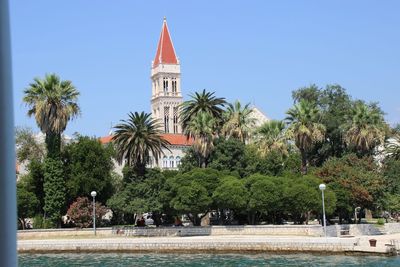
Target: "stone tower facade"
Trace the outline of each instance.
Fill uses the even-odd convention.
[[[151,74],[152,88],[151,109],[153,118],[157,119],[163,124],[163,132],[173,134],[182,134],[182,129],[178,119],[179,110],[179,106],[183,101],[181,90],[181,78],[180,63],[175,51],[168,29],[166,19],[164,18],[163,24],[155,58],[152,64]]]

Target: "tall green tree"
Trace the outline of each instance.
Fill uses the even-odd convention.
[[[219,98],[214,96],[215,92],[207,92],[205,89],[201,92],[196,92],[190,96],[190,100],[183,102],[180,109],[180,120],[182,124],[183,130],[184,132],[188,128],[191,120],[196,117],[200,113],[208,113],[213,118],[219,122],[221,122],[223,118],[223,114],[224,110],[223,108],[226,104],[225,98]]]
[[[36,78],[34,80],[24,92],[24,96],[23,100],[29,107],[28,116],[34,116],[37,124],[40,129],[46,136],[46,144],[49,157],[59,157],[61,146],[61,134],[66,128],[68,122],[74,118],[81,112],[77,102],[79,93],[70,80],[64,81],[54,74],[47,74],[44,79]]]
[[[224,120],[223,124],[222,133],[228,138],[232,137],[238,139],[244,143],[249,140],[251,132],[253,131],[255,124],[255,118],[251,116],[253,111],[250,107],[250,103],[249,103],[242,107],[241,103],[238,100],[233,103],[229,103],[227,108],[224,114]]]
[[[27,191],[34,194],[39,203],[38,204],[34,212],[34,215],[39,215],[43,216],[44,212],[43,208],[44,208],[45,203],[44,180],[44,173],[45,169],[44,166],[44,162],[34,159],[29,162],[28,167],[28,173],[20,178],[18,184],[23,187]]]
[[[254,174],[245,178],[245,183],[248,189],[248,201],[247,205],[248,217],[248,222],[251,224],[256,224],[262,215],[267,215],[268,221],[274,223],[279,223],[282,218],[282,214],[284,211],[283,201],[284,185],[283,185],[285,180],[281,177],[271,177],[258,174]]]
[[[304,87],[302,87],[292,92],[292,98],[294,102],[294,104],[300,103],[302,101],[307,101],[316,104],[318,103],[321,96],[321,89],[315,84],[311,84],[311,85]]]
[[[23,230],[26,228],[25,218],[31,218],[34,216],[39,204],[39,202],[36,197],[35,194],[27,190],[27,188],[20,183],[18,183],[17,186],[17,203],[18,219]]]
[[[210,114],[205,112],[201,112],[192,118],[185,129],[185,134],[189,137],[194,139],[193,147],[198,156],[199,167],[207,167],[209,162],[209,158],[214,147],[214,141],[217,136],[217,122],[215,118]]]
[[[242,177],[245,173],[245,169],[247,164],[246,159],[246,155],[245,151],[246,145],[242,142],[237,139],[225,139],[224,137],[220,137],[214,141],[215,146],[213,152],[211,153],[210,160],[208,167],[221,171],[227,171],[238,174]]]
[[[381,111],[373,105],[366,105],[365,103],[358,101],[354,106],[351,113],[348,118],[348,123],[344,125],[345,131],[345,140],[348,146],[352,148],[356,151],[358,155],[363,155],[372,154],[375,147],[380,144],[383,144],[385,137],[387,127],[384,122],[383,115]]]
[[[339,217],[347,220],[351,217],[355,207],[367,208],[373,210],[377,210],[382,206],[380,202],[382,201],[387,185],[392,185],[388,178],[386,181],[378,167],[377,163],[372,156],[367,156],[360,158],[355,154],[349,154],[340,158],[331,158],[325,162],[321,168],[316,169],[315,174],[334,190],[337,196],[338,200],[336,213]]]
[[[324,140],[325,129],[324,125],[320,123],[320,111],[314,103],[303,100],[287,111],[287,119],[289,126],[286,133],[287,133],[288,138],[293,140],[295,144],[300,151],[301,156],[302,160],[302,173],[307,174],[308,157],[307,153],[312,149],[313,145],[317,142]]]
[[[245,209],[247,204],[248,193],[244,184],[244,180],[233,176],[223,176],[219,185],[213,193],[213,198],[217,205],[221,209],[231,209],[236,210],[239,212],[243,209]]]
[[[350,113],[353,103],[350,96],[346,93],[346,89],[336,84],[328,85],[323,89],[313,85],[301,88],[293,92],[292,94],[294,102],[297,103],[302,100],[314,103],[321,111],[321,122],[326,128],[325,139],[321,142],[316,143],[308,154],[309,154],[309,161],[311,165],[321,166],[329,157],[340,157],[347,152],[344,137],[343,125],[347,122],[347,114]]]
[[[195,169],[189,172],[171,177],[167,180],[165,192],[168,196],[167,199],[170,199],[170,204],[177,214],[187,214],[194,225],[199,226],[203,217],[215,206],[212,197],[215,190],[219,183],[222,173],[212,169],[207,168],[205,169]]]
[[[128,166],[133,166],[139,176],[145,175],[146,165],[149,161],[150,153],[154,158],[156,162],[163,153],[162,148],[168,149],[169,142],[162,137],[161,133],[161,124],[156,120],[151,118],[151,114],[142,112],[140,113],[137,112],[133,113],[132,112],[127,115],[129,116],[128,120],[121,120],[121,123],[115,126],[115,135],[113,136],[113,140],[116,147],[116,153],[117,159],[121,164],[125,161]]]
[[[112,157],[114,153],[112,146],[103,146],[97,138],[92,138],[84,136],[78,136],[76,140],[70,144],[66,146],[62,153],[62,158],[64,165],[66,179],[67,199],[67,205],[70,205],[76,198],[81,197],[89,196],[91,191],[95,190],[97,193],[96,200],[102,203],[106,203],[107,199],[111,197],[114,192],[114,188],[111,173],[113,169]]]
[[[319,104],[322,113],[321,122],[326,126],[326,137],[324,141],[317,146],[313,159],[319,166],[330,157],[341,157],[346,151],[346,146],[343,138],[344,134],[342,127],[346,122],[346,115],[349,114],[352,106],[352,101],[350,96],[346,92],[346,90],[339,85],[327,85],[325,89],[321,93]]]
[[[59,227],[61,224],[61,217],[63,213],[65,208],[65,202],[66,198],[65,185],[63,166],[61,160],[47,157],[45,160],[44,169],[44,190],[45,196],[44,201],[45,203],[44,208],[45,214],[45,218],[49,219],[53,226]]]

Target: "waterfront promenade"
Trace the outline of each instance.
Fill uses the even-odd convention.
[[[74,238],[68,237],[49,239],[40,238],[38,239],[25,239],[18,240],[18,253],[25,253],[69,252],[171,252],[184,252],[188,253],[197,252],[262,252],[270,251],[277,252],[309,252],[332,253],[354,253],[393,254],[390,244],[392,240],[400,241],[400,234],[392,234],[390,235],[368,236],[357,236],[345,238],[335,237],[285,236],[258,236],[250,235],[210,236],[170,237],[128,237],[124,236],[116,237],[80,237]],[[370,247],[369,243],[369,239],[376,239],[377,243],[376,247]]]

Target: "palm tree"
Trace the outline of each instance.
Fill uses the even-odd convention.
[[[222,133],[229,138],[231,137],[236,138],[243,142],[247,141],[249,137],[251,132],[255,125],[255,118],[250,116],[253,111],[250,107],[250,104],[246,104],[243,108],[239,101],[235,101],[233,104],[229,104],[227,109],[224,114],[224,124],[222,129]]]
[[[307,153],[313,146],[316,142],[323,141],[325,132],[325,127],[323,124],[319,123],[320,119],[320,112],[318,108],[313,103],[306,101],[302,100],[297,104],[293,107],[287,111],[287,119],[289,126],[286,133],[288,138],[294,140],[295,144],[300,151],[302,161],[301,165],[302,173],[305,174],[307,173],[307,168],[308,162]]]
[[[214,141],[216,137],[216,119],[212,117],[212,115],[206,112],[200,112],[194,117],[190,120],[186,128],[185,133],[189,138],[193,138],[194,140],[193,148],[199,157],[199,166],[204,168],[207,166],[210,155],[214,147]]]
[[[218,98],[214,96],[215,92],[208,92],[204,89],[201,93],[196,92],[194,95],[190,95],[191,99],[182,103],[180,111],[180,120],[182,124],[183,131],[185,131],[189,124],[192,119],[197,116],[197,114],[204,112],[210,114],[212,118],[214,118],[219,121],[222,121],[223,117],[223,108],[226,103],[225,98]]]
[[[157,162],[161,155],[163,154],[162,149],[168,149],[169,142],[164,139],[161,134],[161,124],[156,120],[151,118],[151,114],[142,112],[139,115],[138,111],[134,113],[130,112],[128,120],[121,120],[121,123],[114,127],[115,133],[113,139],[117,152],[117,161],[121,164],[125,161],[128,166],[133,166],[135,171],[139,176],[143,176],[145,173],[145,168],[151,154]]]
[[[260,152],[265,155],[273,151],[278,152],[285,156],[288,154],[288,149],[286,137],[284,132],[285,128],[285,124],[283,121],[275,120],[271,120],[266,122],[259,127],[256,131],[256,135],[255,142]]]
[[[385,128],[384,121],[383,117],[381,113],[378,109],[371,107],[363,103],[359,102],[353,107],[352,112],[349,116],[348,123],[344,125],[345,131],[344,139],[347,145],[354,148],[360,155],[364,155],[372,152],[373,148],[378,145],[384,143],[385,133]]]
[[[58,157],[60,152],[61,140],[61,134],[66,128],[68,122],[79,115],[80,111],[77,101],[79,93],[73,85],[71,81],[63,81],[55,74],[47,74],[44,79],[35,78],[34,80],[24,92],[25,95],[23,100],[29,107],[28,116],[34,116],[37,124],[40,129],[46,136],[46,144],[49,157]]]

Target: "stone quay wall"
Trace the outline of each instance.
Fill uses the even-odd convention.
[[[253,252],[269,251],[284,252],[325,252],[332,253],[355,252],[359,251],[357,238],[348,238],[344,239],[336,238],[323,238],[313,237],[301,238],[279,237],[251,237],[235,238],[223,237],[215,238],[207,237],[201,238],[197,237],[180,238],[172,237],[170,238],[122,238],[79,240],[46,240],[46,242],[39,240],[22,240],[18,241],[18,252],[21,253],[27,252],[31,253],[52,252],[176,252]]]
[[[184,236],[219,236],[242,235],[247,235],[292,236],[313,236],[317,237],[323,235],[323,228],[319,225],[262,225],[260,226],[221,226],[199,227],[161,227],[157,228],[143,227],[145,228],[125,226],[117,227],[113,227],[112,232],[113,235],[130,236],[153,237]]]

